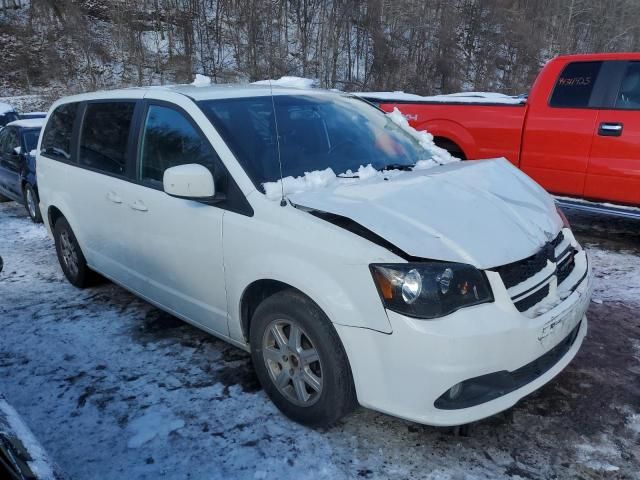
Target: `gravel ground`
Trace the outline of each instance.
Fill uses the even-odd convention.
[[[42,226],[32,224],[21,205],[0,203],[0,253],[6,262],[0,277],[0,390],[71,479],[174,478],[212,479],[321,478],[369,478],[462,479],[491,478],[640,478],[640,287],[640,222],[602,220],[589,215],[569,215],[579,238],[589,250],[596,273],[594,300],[589,310],[590,330],[583,347],[569,367],[554,380],[507,412],[471,425],[467,436],[455,435],[452,430],[417,425],[361,408],[331,430],[310,430],[288,421],[276,410],[259,387],[246,354],[154,308],[109,282],[81,292],[68,284],[61,274],[52,244]]]

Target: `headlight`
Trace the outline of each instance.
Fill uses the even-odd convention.
[[[389,264],[372,264],[370,268],[381,298],[385,307],[401,314],[413,317],[428,319],[445,316],[461,308],[493,301],[493,296],[487,279],[484,273],[472,266],[464,264],[441,262],[427,262],[423,263]]]

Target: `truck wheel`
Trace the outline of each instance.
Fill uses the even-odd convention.
[[[75,236],[65,217],[61,217],[56,221],[53,232],[56,250],[59,262],[64,273],[68,281],[73,285],[79,288],[84,288],[90,285],[93,278],[93,273],[89,268]]]
[[[42,218],[39,206],[39,198],[37,193],[33,187],[29,184],[26,184],[23,190],[24,201],[25,205],[30,217],[34,223],[42,223]]]
[[[304,425],[315,427],[329,427],[356,407],[357,401],[350,366],[339,336],[326,316],[315,303],[297,291],[287,290],[277,293],[263,301],[257,308],[251,321],[250,338],[252,360],[258,377],[265,391],[277,407],[289,418]]]

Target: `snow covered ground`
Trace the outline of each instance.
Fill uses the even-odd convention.
[[[64,281],[51,243],[42,226],[31,224],[24,208],[12,202],[0,204],[0,253],[6,266],[0,276],[0,390],[29,426],[50,455],[72,479],[173,478],[211,479],[226,478],[253,479],[287,478],[306,479],[391,478],[412,479],[551,478],[640,478],[640,297],[640,229],[638,223],[598,221],[584,215],[570,216],[580,239],[588,246],[596,273],[595,300],[589,311],[590,331],[583,348],[565,372],[511,410],[473,425],[468,436],[454,436],[450,430],[421,426],[362,409],[331,430],[311,430],[284,419],[260,389],[246,354],[160,311],[109,282],[81,292]]]

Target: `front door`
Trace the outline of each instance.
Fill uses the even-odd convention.
[[[640,61],[626,64],[622,80],[614,86],[617,95],[610,108],[603,109],[599,112],[585,184],[584,196],[593,199],[640,205]]]
[[[589,159],[590,150],[599,111],[593,107],[595,100],[592,96],[603,62],[574,62],[569,64],[560,72],[550,98],[531,104],[527,115],[522,144],[521,169],[549,191],[553,193],[574,196],[582,196]]]
[[[133,197],[127,197],[134,220],[136,236],[135,244],[136,270],[143,278],[140,294],[169,310],[204,327],[224,335],[228,335],[226,295],[223,266],[222,233],[224,210],[215,206],[169,196],[163,190],[163,173],[168,168],[183,164],[199,163],[210,169],[215,178],[220,162],[210,143],[186,112],[169,105],[149,103],[143,116],[138,159],[138,186]]]

